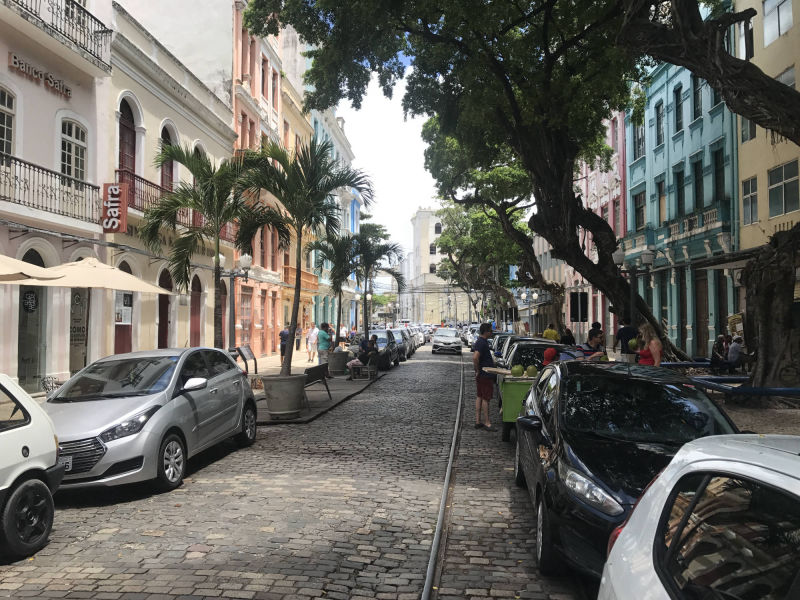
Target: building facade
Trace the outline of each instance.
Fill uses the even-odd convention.
[[[685,69],[661,63],[651,72],[651,83],[645,91],[647,100],[643,123],[635,123],[631,113],[626,114],[627,192],[627,233],[624,243],[626,265],[638,265],[641,252],[648,247],[656,253],[653,268],[637,281],[640,293],[664,325],[672,342],[692,356],[708,356],[716,334],[726,331],[728,315],[736,310],[733,279],[727,271],[710,268],[723,255],[736,250],[736,240],[730,235],[738,210],[738,166],[735,130],[736,120],[712,88]]]

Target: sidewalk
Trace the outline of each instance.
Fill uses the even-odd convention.
[[[267,411],[262,389],[254,389],[257,404],[259,425],[294,424],[300,424],[309,423],[332,409],[339,404],[357,395],[385,374],[380,373],[377,379],[348,381],[345,374],[327,380],[330,391],[330,399],[323,383],[317,382],[305,390],[308,401],[308,407],[304,407],[299,417],[294,419],[271,419]],[[262,357],[258,359],[258,376],[265,375],[279,375],[281,366],[279,355]],[[313,363],[307,361],[307,353],[303,346],[300,351],[295,350],[292,362],[292,374],[301,374],[305,369],[318,363],[316,357]]]

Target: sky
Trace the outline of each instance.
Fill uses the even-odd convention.
[[[347,101],[342,101],[335,113],[345,120],[345,132],[355,156],[353,166],[363,170],[371,176],[375,190],[375,201],[369,211],[373,216],[373,221],[385,225],[393,241],[401,244],[406,252],[412,251],[413,239],[411,219],[418,208],[436,206],[436,191],[433,179],[424,168],[424,151],[426,146],[420,136],[424,118],[404,118],[401,101],[406,86],[403,81],[395,88],[392,100],[386,99],[373,77],[360,110],[354,110]]]

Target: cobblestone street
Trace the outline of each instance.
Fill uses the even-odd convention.
[[[183,486],[170,494],[153,494],[147,486],[62,492],[56,498],[56,521],[49,545],[30,560],[0,566],[0,597],[15,597],[144,600],[188,598],[418,598],[422,589],[449,449],[458,395],[458,358],[432,357],[425,347],[418,354],[359,395],[309,425],[283,425],[260,428],[257,445],[243,451],[228,442],[190,461],[190,472]],[[465,432],[457,480],[455,531],[444,577],[450,594],[513,597],[516,592],[528,592],[523,597],[570,598],[562,584],[540,584],[531,557],[532,525],[525,494],[513,488],[510,447],[500,441],[499,435],[477,432],[470,427]],[[467,379],[465,423],[470,424],[474,384]]]

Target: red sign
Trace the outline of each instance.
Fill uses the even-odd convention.
[[[128,183],[117,183],[115,184],[104,184],[103,189],[102,216],[102,226],[105,233],[123,233],[127,231],[127,207]]]

